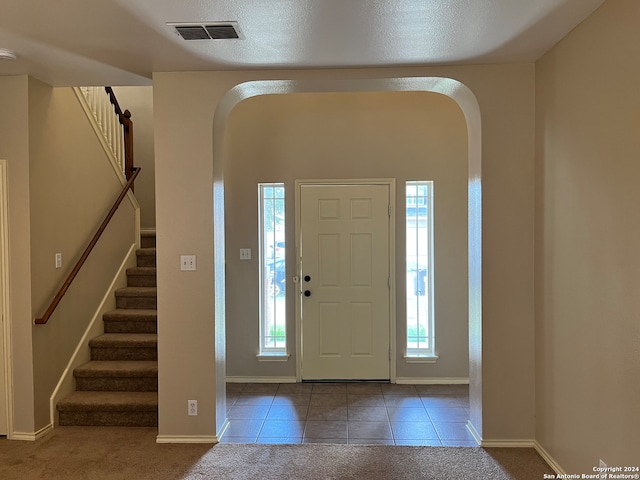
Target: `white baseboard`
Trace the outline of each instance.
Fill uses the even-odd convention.
[[[192,436],[188,435],[179,435],[175,436],[169,435],[158,435],[156,438],[156,443],[161,444],[181,443],[184,444],[202,444],[219,443],[219,437],[214,435],[215,436],[195,435]]]
[[[482,440],[479,446],[489,448],[493,447],[514,448],[534,448],[535,440],[525,439],[497,439],[495,440]]]
[[[156,443],[161,444],[179,443],[190,444],[195,444],[218,443],[230,425],[226,418],[222,426],[215,436],[187,435],[158,435],[156,438]]]
[[[466,425],[467,430],[470,432],[474,439],[480,446],[489,448],[493,447],[516,448],[534,448],[535,444],[535,440],[529,439],[500,439],[486,440],[482,438],[473,425],[470,420]]]
[[[429,385],[469,384],[469,377],[439,377],[427,378],[405,377],[397,377],[395,383],[400,384]],[[297,381],[296,377],[269,377],[237,376],[226,376],[226,383],[296,383]]]
[[[440,385],[463,384],[469,384],[469,377],[425,377],[421,378],[413,377],[397,377],[395,383],[400,384],[430,385]]]
[[[537,440],[523,439],[519,439],[513,440],[509,439],[497,440],[483,440],[481,436],[470,421],[466,424],[467,430],[468,430],[480,446],[488,448],[495,447],[518,448],[534,448],[536,451],[550,467],[554,470],[557,475],[567,475],[560,466],[543,447],[539,444]]]
[[[560,466],[543,447],[539,444],[536,439],[533,446],[538,453],[545,461],[555,472],[558,475],[566,475],[566,473]]]
[[[482,438],[475,428],[471,421],[468,421],[466,425],[467,430],[469,431],[478,445],[481,445],[482,441]]]
[[[221,439],[226,432],[230,425],[229,421],[225,418],[223,425],[217,433],[217,438],[220,439]]]
[[[25,432],[14,432],[8,435],[8,439],[12,440],[27,441],[35,441],[43,437],[49,433],[53,430],[53,424],[49,424],[35,432],[31,433]]]
[[[226,383],[297,383],[296,377],[255,377],[233,376],[226,376]]]

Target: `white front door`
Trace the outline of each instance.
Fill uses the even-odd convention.
[[[300,184],[300,222],[302,366],[302,380],[334,379],[338,380],[353,379],[390,379],[390,316],[389,219],[390,191],[388,185],[328,185]]]

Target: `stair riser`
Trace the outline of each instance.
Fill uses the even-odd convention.
[[[140,243],[141,248],[156,248],[156,240],[155,236],[150,236],[142,235],[140,241],[141,239],[141,245]]]
[[[157,391],[158,382],[156,377],[95,377],[76,377],[76,390],[81,391],[101,391],[134,392],[148,392]]]
[[[127,286],[132,287],[157,287],[156,279],[156,275],[127,275]]]
[[[151,296],[147,297],[143,296],[116,296],[116,307],[123,309],[157,309],[157,296]]]
[[[83,411],[76,412],[59,412],[59,426],[120,426],[143,427],[157,427],[157,412],[141,412],[137,411],[127,412],[119,412]]]
[[[91,359],[97,361],[130,361],[134,360],[149,361],[157,361],[157,347],[148,348],[146,347],[91,347]]]
[[[127,321],[117,320],[110,320],[104,319],[104,329],[105,333],[157,333],[157,322],[154,320],[131,320]]]
[[[137,266],[140,267],[156,267],[156,257],[152,255],[138,255],[137,258]]]

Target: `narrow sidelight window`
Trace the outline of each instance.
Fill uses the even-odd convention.
[[[260,354],[286,354],[286,273],[285,260],[286,256],[285,241],[285,189],[283,183],[260,183],[258,187],[259,199],[259,231],[260,291]]]
[[[406,295],[406,353],[407,357],[435,356],[434,338],[433,274],[433,181],[407,181],[406,186],[406,275],[407,282]]]

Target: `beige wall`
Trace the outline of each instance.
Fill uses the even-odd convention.
[[[466,123],[462,112],[452,99],[440,94],[412,92],[266,95],[250,98],[234,108],[228,121],[226,145],[229,150],[225,159],[227,260],[227,375],[245,377],[295,377],[295,286],[289,280],[287,288],[288,350],[292,355],[288,362],[258,362],[258,278],[257,183],[262,182],[284,182],[287,193],[287,245],[293,249],[295,216],[294,181],[300,179],[397,178],[397,233],[395,259],[397,266],[397,376],[425,378],[444,377],[468,378],[467,198],[468,164]],[[441,357],[437,364],[408,364],[404,361],[405,315],[405,286],[404,181],[417,179],[434,180],[435,196],[435,307],[436,353]],[[239,261],[239,248],[250,247],[254,253],[251,261]],[[288,255],[288,278],[295,274],[295,255]]]
[[[9,291],[12,352],[13,410],[13,432],[32,433],[34,429],[33,405],[34,401],[32,342],[31,280],[30,265],[29,184],[29,138],[28,77],[24,76],[15,77],[0,77],[0,111],[5,112],[0,117],[0,158],[7,160],[8,192],[9,251]]]
[[[483,280],[482,436],[489,439],[532,439],[534,434],[534,304],[533,300],[534,110],[534,66],[529,64],[518,65],[362,70],[154,73],[154,111],[158,248],[160,436],[186,435],[191,436],[215,435],[215,395],[222,387],[214,369],[214,358],[224,351],[224,344],[216,345],[214,312],[225,298],[215,290],[213,260],[213,119],[219,100],[232,88],[243,81],[275,79],[312,80],[322,86],[323,81],[413,76],[448,76],[466,84],[477,97],[482,117],[483,205]],[[179,272],[179,254],[197,254],[198,272]],[[186,399],[199,399],[200,418],[186,417]]]
[[[106,156],[82,109],[78,100],[71,88],[53,88],[35,79],[29,79],[30,208],[32,301],[34,316],[41,316],[82,253],[121,190],[122,184]],[[34,377],[35,393],[35,425],[36,430],[50,423],[49,398],[89,322],[92,318],[131,245],[135,243],[136,210],[126,198],[47,325],[33,326]],[[62,252],[63,268],[55,269],[54,255]]]
[[[536,439],[568,473],[590,473],[601,458],[610,466],[637,466],[640,446],[637,437],[640,424],[640,297],[637,292],[640,281],[640,224],[638,220],[640,158],[640,62],[640,4],[634,0],[615,0],[606,3],[536,64],[537,156],[536,275]]]
[[[114,87],[114,91],[123,110],[129,110],[132,115],[134,138],[134,164],[142,169],[135,182],[135,195],[140,207],[140,224],[143,229],[155,229],[155,163],[153,129],[153,87],[148,87]]]
[[[7,161],[8,188],[10,317],[12,350],[13,411],[9,435],[14,438],[29,438],[50,424],[49,398],[81,335],[93,315],[130,246],[135,242],[136,211],[133,203],[125,200],[90,258],[47,325],[34,326],[33,319],[41,315],[107,212],[121,188],[120,181],[109,163],[72,90],[68,88],[54,88],[26,76],[0,77],[0,110],[8,113],[0,119],[0,157]],[[63,269],[54,269],[54,254],[63,253]]]

